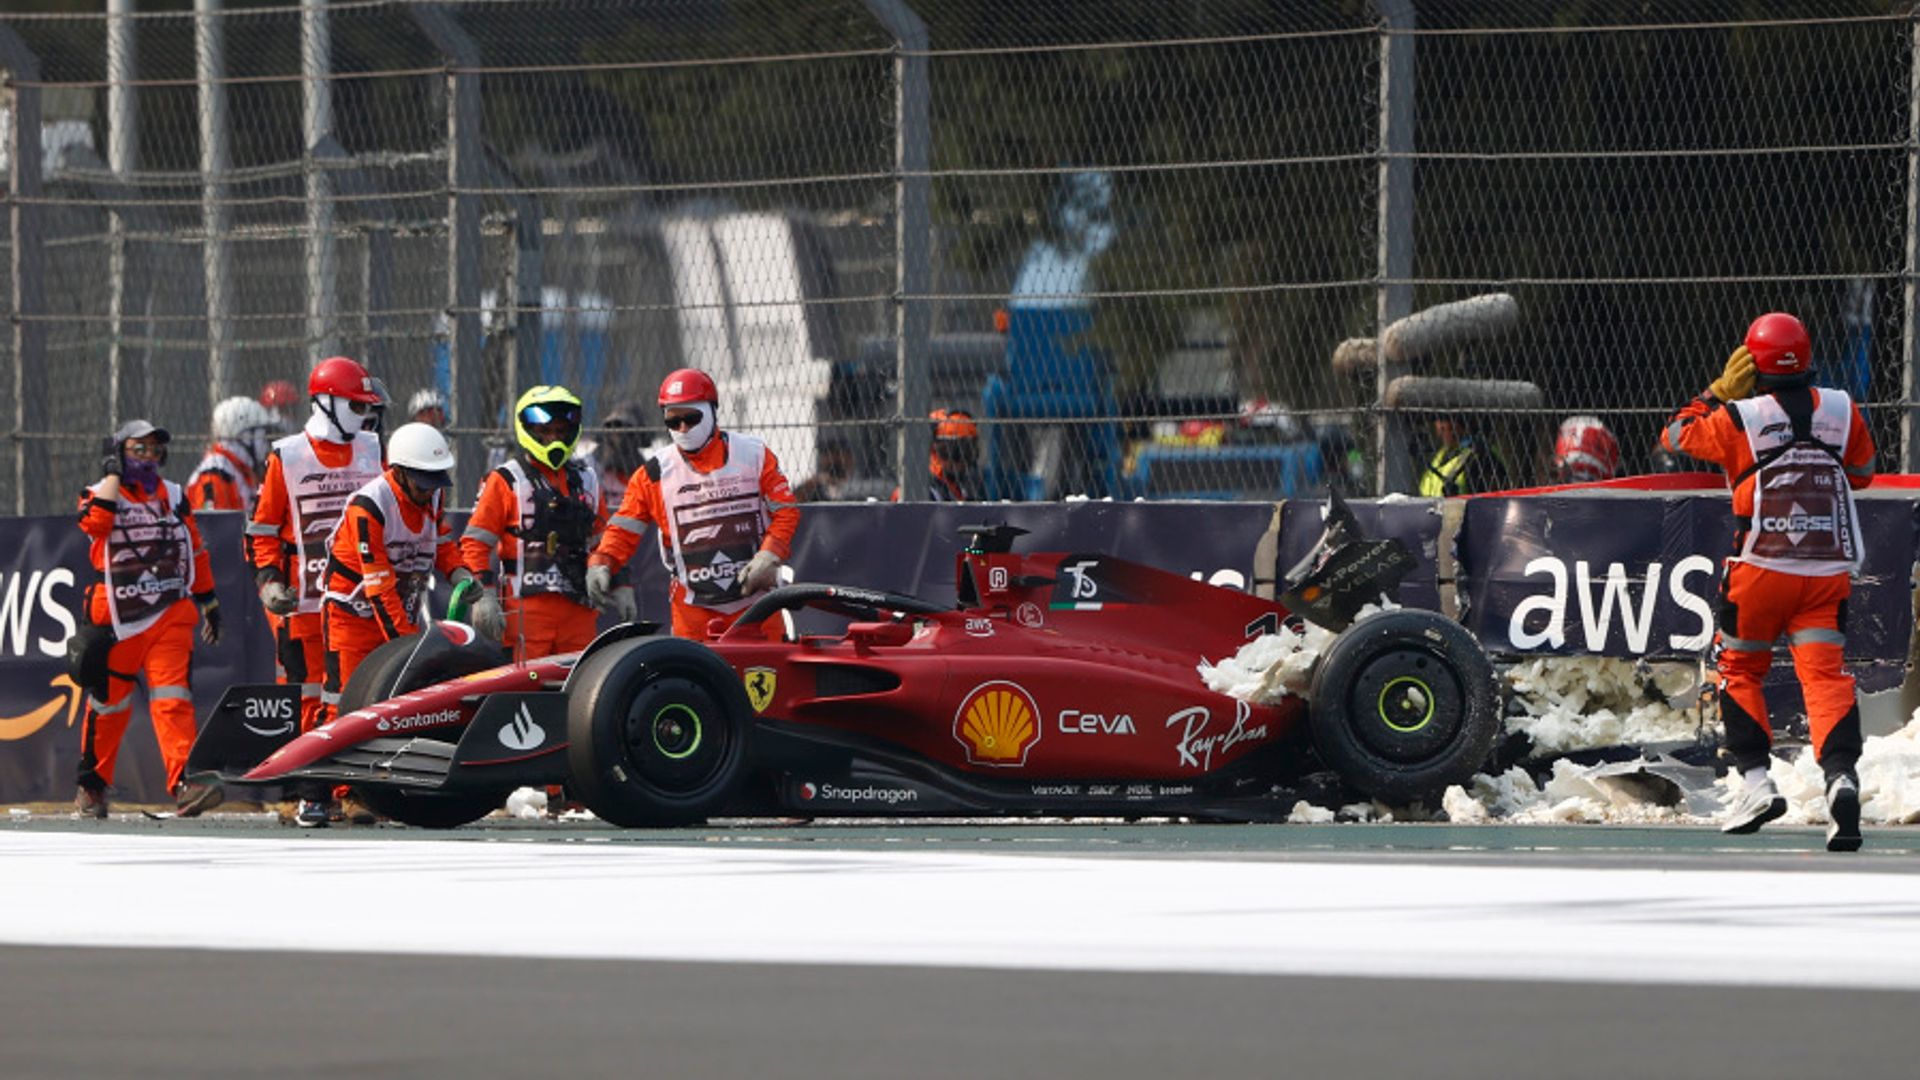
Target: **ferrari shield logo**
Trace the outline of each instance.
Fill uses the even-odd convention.
[[[743,671],[743,682],[753,709],[757,713],[763,712],[774,696],[776,684],[776,671],[769,667],[750,667]]]

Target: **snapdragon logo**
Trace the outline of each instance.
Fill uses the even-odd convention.
[[[1679,628],[1668,635],[1667,646],[1683,652],[1703,648],[1711,638],[1715,626],[1707,595],[1713,587],[1715,563],[1705,556],[1688,556],[1668,568],[1660,562],[1648,563],[1644,574],[1630,577],[1623,563],[1609,563],[1604,576],[1596,581],[1590,563],[1576,559],[1570,571],[1567,562],[1551,555],[1530,560],[1523,568],[1523,577],[1544,576],[1547,592],[1522,599],[1512,610],[1507,627],[1508,643],[1518,651],[1564,647],[1568,640],[1570,612],[1577,609],[1582,651],[1603,653],[1617,621],[1629,652],[1639,654],[1648,651],[1655,611],[1662,603],[1671,604],[1694,618],[1695,628]]]
[[[800,785],[799,791],[802,801],[811,801],[817,799],[850,803],[877,803],[890,806],[918,801],[919,791],[912,789],[871,785],[856,788],[837,785],[830,783],[819,784],[805,782]]]

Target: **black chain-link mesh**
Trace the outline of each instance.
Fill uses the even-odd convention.
[[[1498,447],[1512,484],[1547,480],[1555,425],[1570,413],[1600,414],[1620,439],[1628,471],[1649,468],[1659,421],[1711,378],[1753,315],[1787,308],[1807,321],[1829,378],[1866,400],[1887,468],[1895,464],[1905,399],[1914,20],[1908,3],[1686,1],[1623,14],[1608,5],[1420,1],[1410,28],[1373,3],[923,0],[924,45],[898,41],[862,0],[469,1],[436,5],[360,0],[328,6],[330,144],[306,146],[298,8],[231,9],[222,17],[228,174],[204,184],[192,13],[151,11],[131,20],[137,161],[122,174],[107,167],[108,21],[98,12],[0,14],[0,26],[36,57],[47,158],[38,216],[45,312],[13,311],[11,228],[0,228],[0,303],[45,332],[27,406],[0,481],[0,505],[54,512],[92,475],[99,439],[116,421],[143,414],[177,432],[176,465],[198,451],[214,401],[291,379],[330,351],[363,358],[405,404],[417,390],[480,386],[451,416],[463,459],[504,443],[506,405],[529,375],[580,390],[593,428],[627,404],[660,440],[652,395],[666,371],[697,365],[720,380],[723,424],[762,435],[813,495],[886,498],[899,481],[900,380],[924,387],[928,407],[972,413],[975,439],[935,443],[972,466],[969,494],[992,497],[1280,497],[1318,491],[1333,476],[1374,491],[1385,418],[1400,426],[1417,470],[1436,418],[1452,419]],[[1512,296],[1511,318],[1395,359],[1404,375],[1505,381],[1400,394],[1401,412],[1382,413],[1372,346],[1355,341],[1335,369],[1342,341],[1380,338],[1383,291],[1411,286],[1413,310],[1496,292]],[[1385,278],[1382,201],[1388,159],[1411,163],[1412,197],[1409,276]],[[1394,158],[1383,144],[1384,56],[1412,45],[1411,153]],[[927,191],[925,287],[902,294],[900,198],[917,183]],[[928,168],[901,175],[901,77],[925,70]],[[449,177],[458,88],[478,86],[478,162],[464,188]],[[930,337],[899,367],[901,305],[927,316]],[[209,316],[207,224],[227,265],[225,304]],[[315,222],[332,237],[326,304],[312,300]],[[450,53],[422,14],[438,7],[467,51]],[[0,378],[14,386],[17,333],[0,334]],[[480,239],[462,251],[454,205],[476,212]],[[456,345],[461,317],[478,315],[483,339],[471,354]],[[449,264],[475,267],[472,293],[454,294]]]

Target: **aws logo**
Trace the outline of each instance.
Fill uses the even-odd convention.
[[[1028,753],[1041,737],[1038,708],[1030,693],[1014,682],[994,681],[978,685],[962,701],[955,717],[954,737],[965,747],[969,763],[1000,767],[1018,767],[1025,764]]]
[[[55,693],[50,699],[21,714],[13,716],[0,715],[0,741],[21,740],[33,735],[65,711],[66,727],[72,727],[77,723],[85,705],[85,695],[65,673],[51,679],[47,687]]]

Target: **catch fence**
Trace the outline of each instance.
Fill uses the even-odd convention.
[[[958,444],[977,496],[1285,497],[1339,481],[1360,492],[1413,489],[1440,418],[1487,443],[1514,484],[1547,479],[1554,427],[1571,413],[1604,417],[1633,471],[1650,468],[1660,420],[1712,377],[1754,314],[1793,309],[1809,323],[1828,380],[1865,401],[1886,467],[1913,466],[1917,24],[1910,3],[1782,2],[1686,0],[1627,15],[1603,5],[1442,2],[759,0],[348,2],[153,13],[111,0],[105,12],[0,14],[0,67],[7,71],[0,375],[15,389],[0,502],[20,513],[57,511],[96,473],[101,435],[139,415],[176,431],[176,475],[205,441],[211,407],[342,352],[365,360],[405,407],[421,389],[447,395],[466,494],[506,439],[507,404],[529,384],[564,382],[588,400],[589,439],[625,415],[660,439],[653,393],[666,371],[697,365],[720,379],[723,424],[764,436],[811,495],[844,499],[925,494],[934,408],[971,412],[978,444]],[[1387,328],[1416,311],[1492,295],[1441,319]],[[611,433],[615,466],[635,463],[627,435]]]

